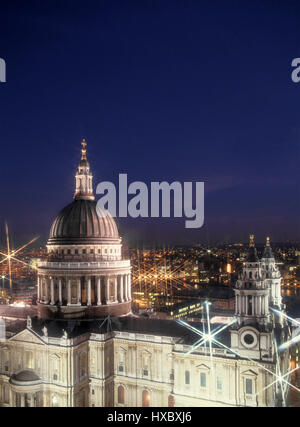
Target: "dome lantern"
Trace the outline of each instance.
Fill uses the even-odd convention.
[[[84,138],[81,143],[82,146],[81,151],[81,159],[75,176],[75,180],[76,184],[75,189],[74,199],[79,200],[79,199],[90,200],[94,200],[95,198],[93,193],[92,182],[93,177],[90,171],[90,166],[88,160],[87,162],[86,149],[87,144]]]

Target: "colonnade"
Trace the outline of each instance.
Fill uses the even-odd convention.
[[[13,405],[11,406],[20,407],[35,407],[40,406],[41,402],[40,403],[39,393],[41,392],[31,392],[27,391],[25,392],[12,392],[12,399]]]
[[[131,273],[125,274],[103,275],[88,275],[79,277],[69,276],[62,276],[38,275],[38,301],[46,304],[55,305],[95,305],[100,306],[104,304],[110,304],[126,302],[131,300]]]
[[[245,295],[237,294],[236,299],[236,315],[242,315],[263,316],[268,313],[268,295]]]

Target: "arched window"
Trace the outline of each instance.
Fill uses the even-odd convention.
[[[4,403],[8,404],[10,399],[10,394],[9,387],[6,385],[5,384],[3,393],[4,399]]]
[[[185,371],[185,384],[188,385],[190,384],[190,373],[189,371]]]
[[[118,403],[120,404],[124,404],[125,402],[125,390],[123,386],[119,386],[118,389]]]
[[[169,395],[168,400],[168,407],[174,407],[175,405],[175,400],[173,395]]]
[[[52,407],[58,407],[59,405],[58,406],[58,401],[56,395],[53,395],[52,400]]]
[[[145,390],[142,393],[142,406],[145,407],[149,407],[150,405],[150,395],[149,391]]]
[[[200,375],[200,386],[204,388],[206,388],[206,373],[201,372]]]

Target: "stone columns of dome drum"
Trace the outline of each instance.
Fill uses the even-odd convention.
[[[120,298],[120,302],[124,302],[124,298],[123,285],[123,275],[120,275],[119,278],[119,286],[120,292],[119,290]]]
[[[126,281],[125,281],[126,283],[126,301],[129,301],[129,275],[127,274],[125,275]]]
[[[81,278],[77,279],[77,304],[79,304],[80,306],[81,302],[81,279],[79,279]]]
[[[131,274],[128,274],[128,292],[129,300],[131,300]]]
[[[51,294],[51,300],[50,304],[53,305],[55,304],[54,293],[54,279],[52,276],[50,280]]]
[[[43,301],[44,299],[44,291],[43,284],[44,286],[43,280],[43,276],[41,276],[40,279],[40,300]]]
[[[49,279],[45,278],[45,286],[46,290],[45,295],[45,302],[48,303],[49,301],[49,293],[48,280]]]
[[[47,302],[46,298],[47,300],[47,295],[46,282],[46,278],[45,275],[42,279],[43,296],[43,302],[45,303]]]
[[[97,278],[96,276],[97,290],[97,305],[100,306],[101,304],[101,278],[99,275]]]
[[[88,277],[87,282],[87,305],[90,306],[91,304],[91,277]]]
[[[67,305],[71,305],[71,281],[68,277],[67,280]]]
[[[105,294],[106,304],[109,304],[110,302],[110,291],[109,287],[110,285],[109,276],[106,276],[105,279]]]
[[[62,279],[60,278],[58,279],[59,295],[59,305],[62,305]]]
[[[118,278],[116,275],[114,278],[114,302],[116,302],[117,304],[118,300],[118,287],[117,289],[118,282]]]

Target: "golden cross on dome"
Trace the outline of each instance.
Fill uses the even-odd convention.
[[[254,236],[252,233],[250,236],[250,247],[254,247]]]
[[[82,160],[87,160],[86,155],[86,148],[87,144],[84,138],[83,138],[81,143],[82,147],[81,151],[82,153],[81,161]]]
[[[270,237],[267,237],[266,240],[266,246],[270,246]]]

